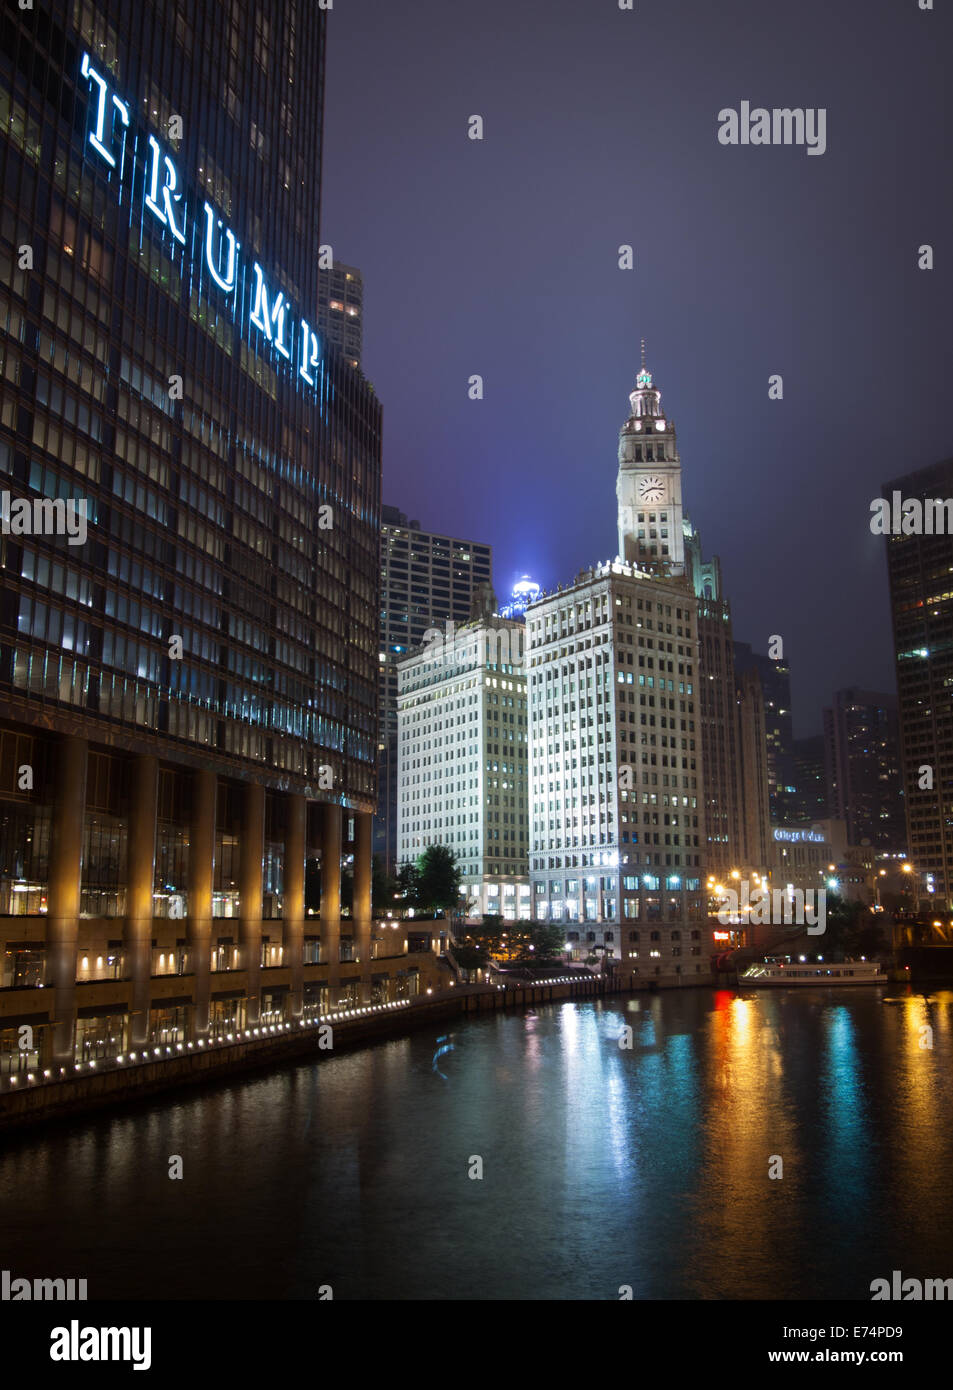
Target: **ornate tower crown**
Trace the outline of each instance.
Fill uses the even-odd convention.
[[[656,417],[661,414],[660,403],[660,392],[653,387],[651,374],[646,367],[645,358],[645,340],[641,339],[641,368],[637,376],[636,388],[629,396],[632,417],[638,418],[647,417]]]

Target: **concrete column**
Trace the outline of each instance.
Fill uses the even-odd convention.
[[[353,880],[353,913],[356,949],[361,965],[361,1004],[370,1004],[372,967],[371,961],[372,911],[371,893],[372,879],[372,817],[368,812],[354,812],[355,826]]]
[[[130,1044],[137,1049],[148,1039],[151,986],[151,953],[153,936],[155,853],[158,777],[158,759],[153,755],[142,755],[134,758],[132,772],[132,801],[129,820],[126,917],[124,934],[127,970],[132,979]]]
[[[189,853],[187,938],[190,950],[194,975],[193,1033],[198,1037],[207,1034],[209,1025],[211,940],[213,920],[212,915],[217,780],[214,772],[203,770],[193,773]]]
[[[256,1027],[260,1018],[263,856],[265,793],[263,785],[249,782],[244,784],[239,873],[240,905],[239,942],[242,967],[247,973],[246,1023]]]
[[[328,962],[328,985],[329,1001],[332,1005],[337,1002],[340,982],[340,938],[342,811],[338,805],[324,804],[322,809],[321,875],[320,933],[322,962]]]
[[[39,1035],[38,1039],[39,1067],[44,1070],[52,1067],[54,1060],[53,1048],[55,1033],[55,1026],[45,1027],[39,1030],[35,1030],[34,1036]]]
[[[282,936],[284,964],[290,967],[291,983],[288,1005],[289,1019],[300,1019],[303,1011],[303,949],[307,803],[301,793],[289,793],[286,797],[286,824],[283,875],[283,927]]]
[[[48,914],[46,928],[48,959],[48,980],[54,986],[52,1059],[59,1064],[73,1061],[76,1012],[77,955],[84,831],[88,744],[85,739],[69,736],[58,741],[55,749],[56,771],[48,881]]]

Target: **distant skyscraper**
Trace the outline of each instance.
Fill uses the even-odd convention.
[[[824,710],[827,785],[830,815],[846,821],[848,844],[870,847],[896,854],[907,848],[900,758],[896,696],[852,688],[835,692],[832,707]]]
[[[706,873],[718,876],[745,867],[744,816],[738,738],[737,703],[730,606],[724,596],[719,559],[703,562],[701,543],[697,531],[686,518],[683,524],[687,572],[698,600],[699,672],[697,687],[704,773],[705,819],[707,834]]]
[[[337,262],[332,268],[318,270],[318,307],[317,322],[319,330],[333,346],[337,347],[351,367],[360,367],[362,354],[363,286],[361,273],[357,268]]]
[[[775,660],[753,650],[750,644],[736,641],[734,645],[735,670],[740,674],[752,669],[757,670],[764,694],[771,818],[777,824],[788,823],[792,818],[792,799],[795,789],[790,681],[790,670],[785,660]]]
[[[374,826],[374,851],[381,856],[389,873],[397,866],[397,706],[398,684],[396,662],[423,643],[427,629],[468,621],[477,586],[492,583],[492,551],[490,546],[421,530],[418,520],[410,520],[397,507],[382,507],[381,550],[381,599],[379,675],[378,810]]]
[[[739,778],[741,787],[744,819],[744,867],[764,873],[773,860],[768,765],[768,748],[766,735],[764,694],[757,669],[752,667],[736,676],[738,722]]]
[[[827,819],[836,813],[829,808],[827,763],[825,752],[825,735],[817,735],[793,740],[792,750],[794,791],[789,800],[790,819],[792,823],[810,823]]]
[[[900,733],[909,855],[924,888],[934,890],[936,902],[953,908],[953,534],[889,535],[886,540],[899,706]],[[889,499],[896,490],[905,498],[946,500],[948,512],[953,498],[953,457],[882,485],[882,495]]]
[[[523,661],[524,623],[489,615],[454,628],[451,638],[436,639],[398,662],[398,865],[414,861],[429,844],[442,844],[454,852],[463,875],[461,907],[472,920],[496,914],[509,921],[529,919],[527,732],[526,674]],[[478,593],[475,611],[482,607]]]

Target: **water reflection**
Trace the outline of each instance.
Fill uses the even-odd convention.
[[[331,1283],[335,1298],[615,1298],[624,1283],[640,1298],[869,1298],[869,1282],[895,1268],[920,1276],[950,1275],[953,1204],[948,1177],[953,1157],[953,992],[905,993],[888,1006],[878,990],[818,989],[751,993],[693,991],[541,1007],[533,1014],[478,1017],[342,1056],[151,1104],[7,1143],[0,1170],[5,1227],[4,1265],[18,1274],[88,1278],[90,1296],[225,1298],[248,1296],[314,1298],[319,1285]],[[167,1177],[172,1153],[183,1159],[183,1181]],[[632,1028],[632,1048],[619,1046],[626,1024]],[[483,1178],[470,1177],[474,1156],[482,1160]]]

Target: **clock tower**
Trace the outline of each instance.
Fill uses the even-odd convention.
[[[631,414],[620,430],[617,485],[619,558],[643,570],[679,575],[684,573],[684,547],[680,460],[677,450],[674,423],[661,412],[660,391],[653,386],[652,377],[645,365],[645,347],[643,338],[640,369],[635,389],[630,395]]]

